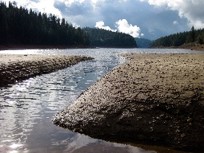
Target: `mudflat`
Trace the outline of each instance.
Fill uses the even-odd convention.
[[[128,54],[124,56],[129,60],[126,63],[119,66],[114,69],[80,95],[78,99],[71,105],[55,116],[53,122],[59,126],[92,136],[93,137],[111,140],[161,145],[189,151],[204,151],[204,64],[204,54]]]
[[[82,56],[74,56],[54,55],[50,55],[28,54],[22,55],[16,54],[0,54],[0,87],[15,83],[21,80],[27,79],[27,78],[36,76],[37,75],[48,73],[61,69],[65,68],[78,63],[78,62],[92,59],[93,58]]]

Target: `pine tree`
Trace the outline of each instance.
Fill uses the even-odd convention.
[[[191,31],[191,41],[194,42],[195,42],[195,30],[194,26],[192,26]]]

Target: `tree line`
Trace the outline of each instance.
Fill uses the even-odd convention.
[[[125,48],[132,48],[137,47],[137,45],[135,39],[131,36],[130,35],[118,32],[114,32],[102,29],[94,28],[84,28],[85,32],[89,35],[90,42],[90,46],[93,47],[108,47]]]
[[[176,47],[186,44],[191,43],[204,44],[204,29],[200,29],[196,30],[195,29],[193,26],[190,31],[178,33],[163,37],[160,38],[154,41],[153,40],[152,47],[170,47],[174,46]]]
[[[38,45],[53,46],[76,47],[82,47],[89,46],[89,39],[87,34],[80,28],[76,28],[66,22],[65,19],[60,19],[53,15],[48,15],[44,13],[38,13],[31,10],[28,10],[22,7],[18,8],[14,3],[9,3],[8,6],[2,2],[0,4],[0,45]]]

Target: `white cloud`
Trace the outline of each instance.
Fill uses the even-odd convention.
[[[66,4],[67,5],[72,5],[74,3],[82,3],[86,0],[59,0],[57,1],[62,2]]]
[[[107,30],[115,32],[118,30],[111,29],[109,26],[105,26],[105,23],[103,21],[100,21],[96,22],[96,23],[95,27],[101,29]]]
[[[17,4],[17,6],[22,6],[28,9],[32,9],[32,10],[45,13],[49,14],[53,14],[60,18],[62,18],[62,14],[61,13],[59,9],[58,11],[58,9],[54,7],[55,0],[1,0],[7,3],[15,1]]]
[[[184,17],[188,19],[189,23],[189,26],[195,26],[195,28],[204,28],[204,11],[203,7],[204,5],[204,1],[202,0],[139,0],[141,1],[145,1],[149,3],[151,5],[161,7],[166,7],[172,10],[177,11],[180,17]]]
[[[58,9],[54,7],[55,0],[40,0],[36,5],[36,9],[37,9],[42,12],[49,14],[54,14],[61,18],[62,18],[62,16],[60,10],[58,10]]]
[[[135,38],[140,36],[140,28],[136,25],[133,26],[131,23],[130,25],[126,19],[120,19],[122,20],[118,20],[116,23],[116,26],[119,32],[125,33],[130,35]]]
[[[135,38],[137,37],[144,36],[144,35],[142,32],[140,35],[140,28],[136,25],[133,26],[131,23],[130,25],[126,19],[121,19],[117,21],[116,24],[116,29],[113,29],[108,26],[105,26],[105,23],[102,21],[100,21],[96,22],[96,23],[95,27],[101,29],[103,29],[115,32],[117,31],[123,33],[128,34]]]
[[[68,6],[70,6],[75,3],[83,4],[84,3],[90,3],[94,8],[96,6],[98,2],[103,1],[104,0],[56,0],[56,1],[64,3]]]

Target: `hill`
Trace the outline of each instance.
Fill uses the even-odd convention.
[[[103,29],[89,28],[84,28],[85,32],[88,34],[90,42],[90,46],[93,47],[108,47],[125,48],[133,48],[137,47],[137,45],[133,37],[127,34],[116,32],[108,31]]]
[[[138,48],[147,48],[151,47],[152,43],[152,41],[148,39],[142,38],[135,38],[135,40],[137,44]]]
[[[173,34],[168,36],[162,37],[154,41],[153,40],[152,47],[174,47],[191,46],[196,46],[200,44],[200,45],[204,44],[204,29],[201,29],[195,30],[193,26],[191,29],[191,31],[184,32]]]

